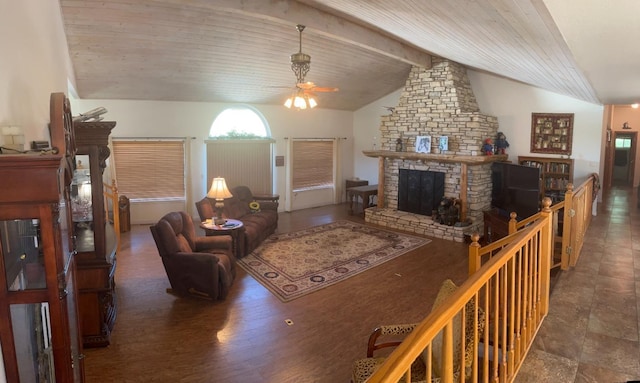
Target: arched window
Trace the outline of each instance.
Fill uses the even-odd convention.
[[[219,137],[232,138],[263,138],[270,137],[270,131],[265,119],[258,111],[248,106],[234,106],[236,107],[227,108],[216,117],[211,126],[209,133],[209,137],[215,138]]]
[[[212,123],[209,133],[209,138],[206,142],[207,148],[207,187],[214,177],[224,177],[229,188],[242,185],[249,187],[254,194],[273,194],[273,141],[266,119],[255,109],[249,106],[235,106],[226,109],[219,114]]]

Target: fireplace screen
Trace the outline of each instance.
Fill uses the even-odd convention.
[[[424,215],[431,216],[434,210],[436,210],[444,196],[444,173],[438,172],[404,169],[399,169],[398,197],[398,210]]]

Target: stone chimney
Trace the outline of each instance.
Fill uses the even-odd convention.
[[[461,176],[461,165],[450,161],[444,162],[438,161],[438,155],[455,156],[482,156],[481,148],[486,138],[495,138],[498,131],[497,118],[480,113],[466,70],[462,65],[445,59],[433,58],[431,70],[414,66],[409,75],[397,106],[389,115],[382,116],[380,130],[380,150],[385,151],[396,151],[396,141],[401,138],[405,152],[416,153],[416,136],[431,136],[431,153],[437,155],[430,159],[386,158],[384,162],[384,205],[391,209],[397,208],[398,200],[398,169],[412,169],[445,172],[445,197],[460,198]],[[469,166],[467,173],[467,205],[468,217],[473,222],[482,224],[482,212],[489,209],[491,204],[491,163]],[[448,148],[445,152],[439,149],[440,136],[448,136]],[[374,219],[370,219],[379,224],[384,224]],[[478,230],[477,224],[473,229]]]
[[[432,137],[432,153],[441,153],[438,149],[438,136],[449,136],[449,149],[443,154],[462,155],[481,155],[481,148],[485,138],[495,138],[498,130],[497,117],[485,115],[480,112],[465,69],[460,64],[443,59],[433,58],[431,70],[414,66],[409,75],[397,106],[391,114],[381,118],[381,149],[395,150],[396,139],[401,138],[407,151],[415,151],[415,137],[419,135],[428,135]]]

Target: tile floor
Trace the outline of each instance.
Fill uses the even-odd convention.
[[[636,189],[618,187],[611,190],[604,198],[587,232],[584,247],[576,267],[560,274],[551,296],[550,311],[515,381],[519,383],[537,382],[614,383],[640,379],[640,350],[639,329],[640,295],[640,210],[637,206]]]

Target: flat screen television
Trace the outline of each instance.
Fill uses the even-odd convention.
[[[540,207],[540,169],[536,167],[532,167],[514,164],[507,162],[494,162],[492,165],[492,206],[500,214],[509,217],[511,212],[516,212],[518,220],[524,219],[538,212]]]

